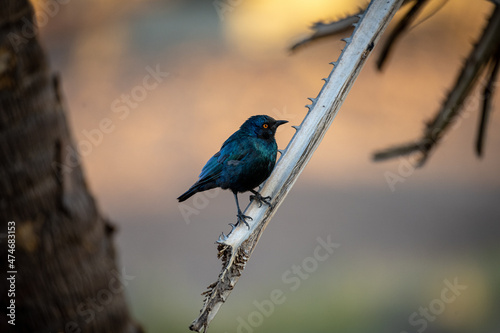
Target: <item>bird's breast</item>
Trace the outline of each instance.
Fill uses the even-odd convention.
[[[263,140],[259,140],[249,143],[251,152],[247,157],[238,162],[228,166],[228,171],[227,175],[229,181],[228,188],[240,192],[245,192],[258,186],[268,178],[274,167],[276,161],[277,147],[275,142],[267,142]]]

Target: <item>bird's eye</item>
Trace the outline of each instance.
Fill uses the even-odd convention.
[[[270,126],[266,123],[265,123],[261,126],[265,129],[266,129]]]

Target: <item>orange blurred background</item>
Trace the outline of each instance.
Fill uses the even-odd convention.
[[[123,268],[136,278],[127,285],[134,315],[149,332],[185,331],[202,306],[201,292],[216,279],[220,266],[213,243],[221,232],[227,232],[236,212],[231,192],[218,192],[213,199],[203,196],[186,202],[196,213],[185,218],[175,198],[193,184],[205,163],[250,115],[265,114],[299,125],[306,113],[307,97],[315,97],[342,49],[341,37],[321,40],[291,55],[286,48],[306,34],[313,21],[339,19],[365,5],[366,1],[195,1],[117,0],[59,1],[35,1],[43,42],[53,70],[61,74],[68,113],[76,144],[80,146],[87,179],[101,209],[121,228],[117,238]],[[498,265],[500,226],[500,141],[498,109],[500,98],[495,95],[486,141],[485,156],[479,160],[473,152],[481,99],[478,89],[468,101],[457,125],[446,136],[423,168],[409,172],[392,189],[386,178],[387,173],[400,174],[404,159],[375,164],[370,157],[375,150],[417,139],[428,121],[437,111],[494,5],[488,1],[432,1],[407,34],[398,42],[383,72],[376,72],[374,62],[380,50],[376,47],[323,141],[263,236],[242,278],[210,327],[213,332],[246,332],[238,318],[247,322],[257,303],[267,298],[273,289],[289,290],[281,274],[313,254],[317,237],[330,237],[341,245],[327,261],[321,262],[296,291],[287,291],[285,301],[260,323],[249,327],[255,332],[290,332],[363,331],[416,332],[420,327],[408,322],[412,313],[440,296],[443,280],[456,278],[469,287],[425,328],[429,332],[490,332],[499,328],[500,276]],[[295,131],[289,126],[281,126],[277,135],[278,147],[285,148]],[[98,130],[103,120],[108,123],[107,131]]]

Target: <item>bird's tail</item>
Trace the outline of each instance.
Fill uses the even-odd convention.
[[[187,191],[177,198],[178,201],[181,202],[186,200],[195,194],[199,192],[202,192],[216,187],[216,185],[211,178],[203,178],[199,180],[187,190]]]
[[[178,201],[181,202],[185,201],[186,200],[198,192],[199,192],[199,190],[198,185],[197,187],[196,184],[193,186],[188,190],[177,198]]]

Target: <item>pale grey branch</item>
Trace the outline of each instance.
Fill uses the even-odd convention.
[[[223,233],[218,241],[219,256],[223,262],[222,270],[216,282],[210,285],[205,294],[205,301],[199,316],[190,326],[191,330],[198,331],[205,330],[231,292],[238,280],[262,233],[313,154],[334,119],[366,60],[395,13],[400,7],[403,0],[374,0],[370,4],[351,37],[345,40],[347,44],[337,61],[333,63],[334,67],[317,97],[311,100],[312,104],[308,106],[309,111],[289,143],[273,172],[261,190],[261,194],[272,198],[270,207],[252,202],[243,214],[254,218],[249,223],[249,228],[242,224],[233,228],[226,237]]]

